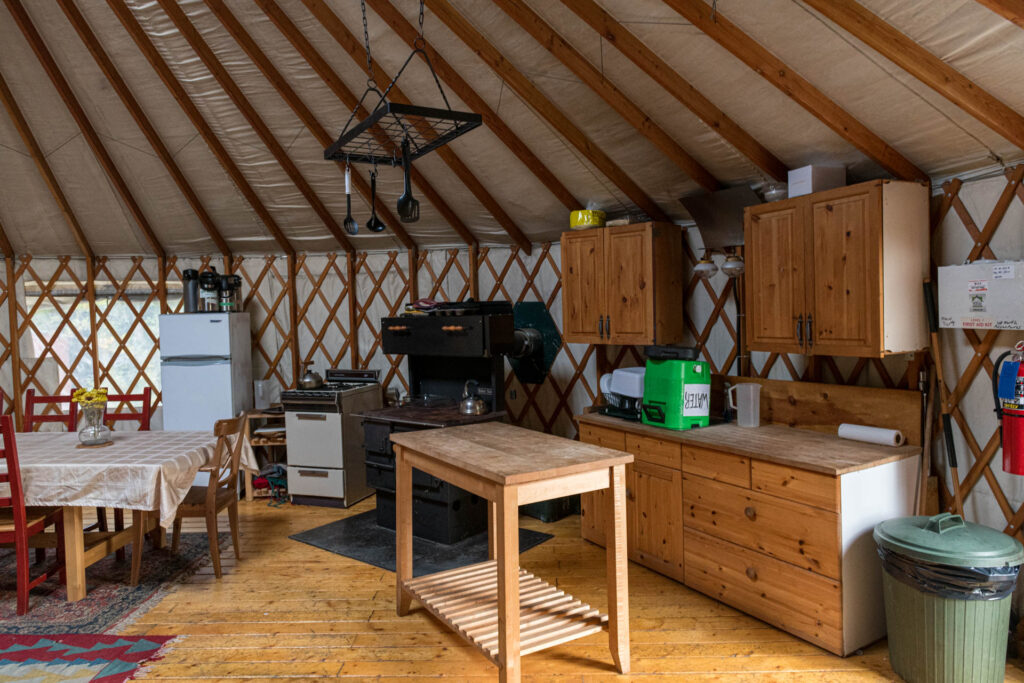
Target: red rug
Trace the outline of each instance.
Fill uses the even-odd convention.
[[[0,680],[7,681],[33,680],[38,681],[98,681],[102,683],[118,683],[131,679],[143,664],[161,658],[164,647],[175,636],[129,636],[72,634],[55,636],[0,635]]]

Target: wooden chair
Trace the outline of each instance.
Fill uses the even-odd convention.
[[[9,415],[0,416],[0,437],[3,443],[0,457],[6,464],[6,472],[0,474],[0,482],[6,483],[10,490],[9,497],[0,497],[0,543],[7,544],[13,543],[15,549],[17,581],[17,615],[23,615],[28,612],[29,590],[59,573],[62,583],[65,579],[63,547],[64,539],[63,517],[61,508],[26,507],[24,503],[24,493],[22,488],[13,421]],[[29,538],[44,531],[49,525],[55,525],[57,534],[57,561],[35,578],[30,578],[29,555]]]
[[[151,415],[152,411],[151,388],[146,386],[140,394],[109,394],[107,398],[107,405],[119,406],[124,403],[141,402],[139,411],[113,412],[107,411],[104,416],[104,423],[113,430],[115,423],[119,421],[138,421],[140,425],[138,431],[150,431]]]
[[[35,395],[35,389],[26,389],[23,421],[24,431],[29,432],[34,431],[39,424],[46,423],[57,423],[64,424],[68,432],[73,432],[77,431],[78,413],[78,404],[72,401],[73,390],[65,395]],[[59,405],[67,402],[69,409],[67,413],[47,414],[35,412],[38,406],[43,411],[47,405]]]
[[[179,506],[173,527],[172,552],[176,552],[179,545],[181,526],[183,518],[205,518],[211,555],[216,578],[222,577],[218,540],[217,515],[227,507],[236,560],[240,559],[238,528],[238,497],[237,486],[245,416],[228,420],[219,420],[215,425],[214,430],[217,440],[210,476],[210,486],[193,486]],[[235,436],[234,445],[229,443],[229,436]]]

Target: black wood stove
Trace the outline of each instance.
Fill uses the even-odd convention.
[[[390,440],[391,433],[503,420],[505,416],[505,357],[509,359],[522,382],[542,382],[562,342],[543,304],[519,304],[515,310],[509,302],[469,302],[441,304],[429,313],[382,319],[382,350],[389,354],[405,354],[408,361],[410,393],[396,406],[360,413],[363,420],[368,485],[376,489],[377,525],[395,528],[395,489],[394,454]],[[485,530],[488,510],[483,499],[448,483],[414,469],[413,478],[413,535],[448,545]],[[468,380],[476,382],[478,394],[491,409],[483,415],[464,415],[458,407]]]

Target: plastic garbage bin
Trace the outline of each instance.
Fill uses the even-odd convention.
[[[1014,539],[994,529],[966,522],[958,515],[943,513],[932,517],[908,517],[885,521],[875,527],[874,536],[883,565],[883,588],[890,658],[894,671],[911,683],[996,682],[1004,680],[1011,597],[1020,566],[1024,561],[1024,546]]]

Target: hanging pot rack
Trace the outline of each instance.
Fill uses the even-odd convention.
[[[425,48],[423,33],[423,4],[421,0],[419,12],[419,34],[407,59],[382,93],[375,82],[366,18],[365,0],[361,0],[368,78],[367,87],[347,121],[339,138],[324,151],[324,159],[339,162],[397,166],[403,163],[398,153],[404,141],[408,141],[410,163],[481,125],[482,115],[470,112],[455,111],[451,107]],[[387,96],[412,60],[418,53],[424,58],[446,108],[437,108],[389,102]],[[377,96],[377,103],[368,116],[352,125],[356,115],[371,93]]]

